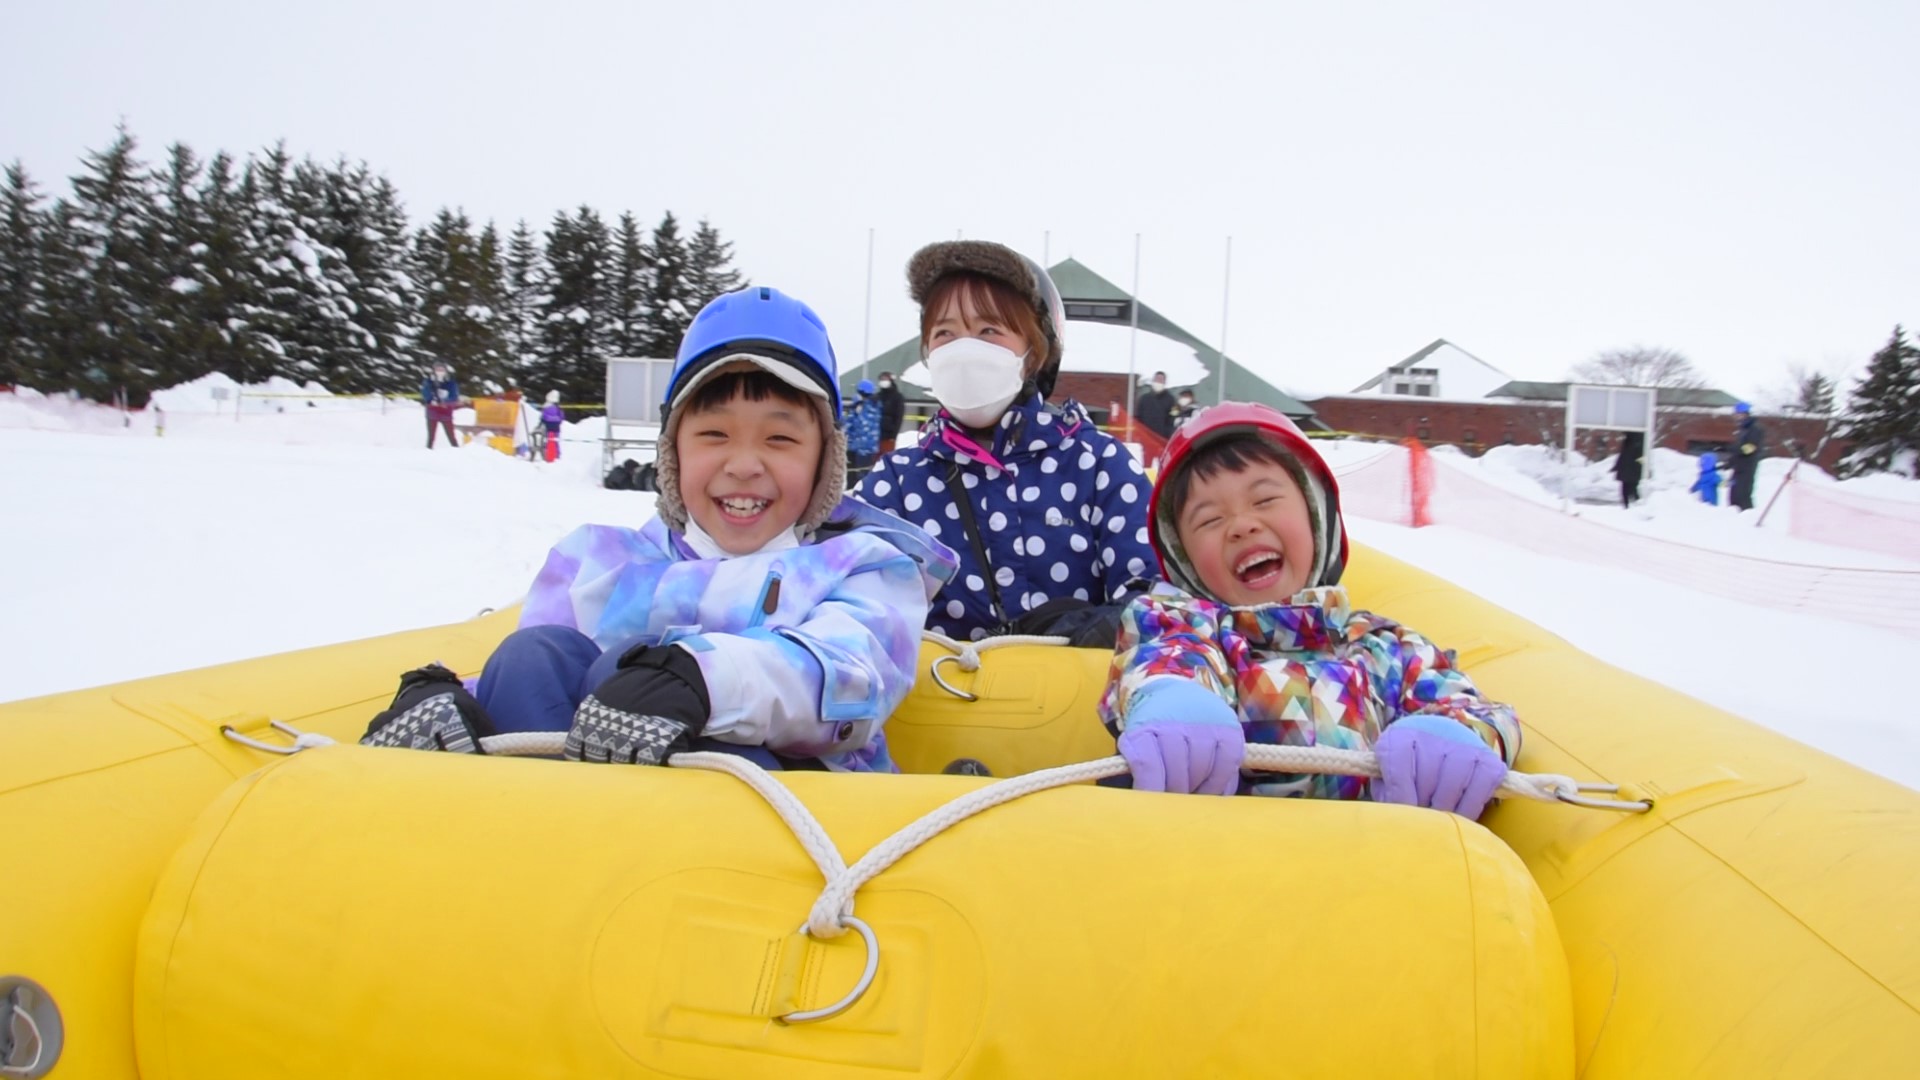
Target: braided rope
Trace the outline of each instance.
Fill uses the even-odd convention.
[[[923,640],[942,646],[955,654],[961,670],[969,672],[977,671],[980,666],[980,653],[997,648],[1019,645],[1067,646],[1071,640],[1064,636],[1034,635],[1006,635],[989,637],[976,642],[962,642],[935,631],[923,630],[922,634]]]

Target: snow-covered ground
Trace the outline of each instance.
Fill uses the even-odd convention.
[[[250,396],[236,419],[230,383],[215,377],[160,395],[166,432],[157,438],[153,411],[130,417],[89,405],[0,393],[0,499],[11,527],[0,531],[5,629],[0,631],[0,697],[3,701],[462,619],[520,596],[553,540],[581,522],[638,524],[651,513],[651,495],[601,489],[597,422],[568,426],[561,462],[527,464],[478,445],[427,452],[421,410],[413,402]],[[1352,517],[1354,538],[1448,578],[1554,631],[1589,652],[1914,787],[1920,787],[1920,717],[1892,687],[1920,637],[1692,590],[1615,566],[1572,561],[1490,538],[1487,529],[1440,525],[1418,530]],[[1920,563],[1794,538],[1784,499],[1762,530],[1747,516],[1690,501],[1694,464],[1683,455],[1658,452],[1644,503],[1630,510],[1580,501],[1583,519],[1708,551],[1798,563],[1920,571]],[[1520,500],[1557,507],[1561,466],[1540,449],[1515,447],[1439,463]],[[1835,486],[1882,499],[1920,501],[1920,484],[1880,476]],[[1387,451],[1370,443],[1335,443],[1324,447],[1336,469],[1350,473]],[[1576,463],[1573,491],[1582,500],[1611,494],[1605,462]],[[1760,498],[1770,494],[1787,464],[1769,460],[1761,470]],[[292,396],[316,392],[284,384],[261,389]],[[1803,468],[1799,482],[1836,483]],[[1475,512],[1499,514],[1501,501],[1488,499]]]

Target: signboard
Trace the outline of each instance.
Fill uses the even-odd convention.
[[[659,424],[660,404],[671,375],[673,360],[662,359],[617,357],[608,359],[605,401],[608,426],[619,424],[626,425]]]

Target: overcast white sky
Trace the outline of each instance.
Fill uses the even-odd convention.
[[[978,0],[970,4],[548,1],[530,4],[332,0],[324,4],[9,0],[0,16],[0,160],[20,159],[46,190],[63,193],[84,149],[104,146],[124,116],[153,162],[170,141],[243,153],[284,138],[298,156],[362,158],[396,182],[417,222],[445,204],[506,226],[523,217],[541,228],[563,206],[712,217],[752,280],[793,290],[823,312],[846,364],[915,333],[901,267],[918,244],[963,234],[1079,259],[1125,288],[1132,282],[1134,234],[1143,234],[1142,299],[1210,342],[1221,336],[1224,238],[1234,237],[1228,351],[1284,387],[1341,392],[1440,336],[1519,377],[1554,378],[1601,348],[1645,342],[1679,349],[1720,386],[1745,395],[1783,381],[1787,363],[1859,366],[1898,322],[1920,323],[1920,5],[1908,0],[1631,0],[1579,5],[1504,0],[1358,3]],[[869,227],[876,231],[871,337],[863,331]]]

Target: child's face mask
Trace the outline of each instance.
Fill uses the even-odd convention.
[[[1194,480],[1177,526],[1182,548],[1211,598],[1236,606],[1283,602],[1305,588],[1315,562],[1315,544],[1310,509],[1298,484],[1283,466],[1258,460],[1242,471],[1223,470]]]
[[[984,429],[997,421],[1018,395],[1024,380],[1024,356],[1006,348],[975,337],[959,337],[932,349],[927,358],[933,396],[964,426]]]
[[[815,408],[771,397],[755,402],[738,395],[717,407],[688,413],[679,422],[675,439],[681,496],[690,517],[730,555],[757,552],[778,534],[793,528],[811,503],[824,440]]]

